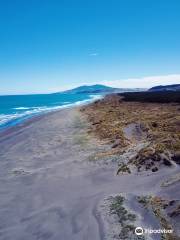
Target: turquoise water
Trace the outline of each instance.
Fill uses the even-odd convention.
[[[36,115],[49,112],[58,110],[64,108],[71,107],[71,106],[84,104],[89,102],[100,97],[99,95],[81,94],[70,94],[60,93],[58,94],[46,94],[24,95],[2,96],[0,96],[0,129],[15,125],[25,120],[26,119]]]

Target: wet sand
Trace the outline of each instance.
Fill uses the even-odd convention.
[[[118,193],[139,195],[146,194],[154,194],[158,193],[164,196],[169,196],[179,198],[180,193],[174,191],[174,185],[164,189],[160,187],[162,182],[180,170],[174,168],[155,173],[148,174],[146,173],[116,176],[117,165],[96,164],[89,161],[90,157],[96,152],[104,148],[97,140],[89,137],[86,132],[88,124],[77,108],[72,108],[49,114],[21,126],[13,129],[0,135],[0,240],[44,240],[48,239],[55,240],[99,240],[106,239],[106,229],[102,218],[98,210],[100,202],[109,195]]]

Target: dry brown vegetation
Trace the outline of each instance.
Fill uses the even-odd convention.
[[[149,145],[138,153],[135,159],[132,159],[132,163],[137,166],[139,171],[144,164],[146,170],[149,169],[156,171],[161,163],[167,166],[171,166],[171,160],[176,159],[176,163],[179,164],[180,148],[180,105],[177,103],[158,103],[128,102],[123,101],[122,97],[116,94],[110,95],[87,106],[82,108],[81,111],[85,113],[91,123],[89,133],[94,134],[100,139],[108,142],[112,145],[112,149],[116,149],[116,153],[133,145],[137,145],[139,141],[144,141],[149,142]],[[147,133],[140,139],[128,138],[123,130],[133,123],[138,124],[142,133]]]
[[[178,200],[166,200],[160,197],[156,196],[141,196],[137,197],[138,202],[143,205],[143,207],[153,212],[156,217],[159,221],[160,225],[162,228],[163,229],[169,229],[173,230],[173,226],[170,224],[171,220],[171,218],[178,218],[175,220],[179,221],[180,211],[179,212],[180,207],[179,202]],[[162,239],[167,240],[179,240],[179,238],[176,234],[175,232],[171,233],[163,233],[161,237]]]

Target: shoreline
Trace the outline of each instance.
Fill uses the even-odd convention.
[[[99,139],[98,135],[92,135],[91,127],[98,126],[98,122],[94,125],[88,120],[85,112],[78,107],[73,107],[69,109],[48,113],[37,119],[33,119],[27,124],[14,129],[7,135],[1,136],[0,146],[0,190],[0,212],[0,235],[1,239],[15,240],[24,239],[28,240],[43,239],[57,240],[61,239],[72,240],[92,239],[97,240],[113,240],[118,239],[119,230],[123,227],[123,235],[129,229],[131,236],[127,235],[125,239],[132,240],[137,239],[133,232],[134,227],[141,225],[151,228],[156,226],[156,223],[160,224],[160,220],[154,216],[152,209],[160,211],[159,202],[167,205],[167,210],[173,213],[172,208],[178,207],[180,197],[178,191],[179,183],[169,178],[179,173],[179,169],[173,166],[161,169],[156,172],[147,171],[116,174],[120,163],[125,162],[127,156],[137,153],[138,149],[126,149],[128,152],[114,152],[115,145],[112,149],[114,143],[106,142]],[[116,214],[123,213],[126,209],[129,215],[125,214],[120,226]],[[131,141],[132,133],[130,128],[126,132]],[[178,229],[178,221],[173,225],[176,232]],[[91,105],[80,107],[88,109]],[[142,140],[139,135],[136,141]],[[161,187],[162,183],[166,183],[165,187]],[[126,217],[131,218],[126,222]],[[143,216],[145,221],[140,221]],[[115,213],[110,214],[111,210]]]
[[[78,108],[78,106],[72,106],[68,108],[65,108],[54,111],[38,114],[34,116],[33,115],[26,119],[25,119],[13,126],[8,126],[4,128],[0,129],[0,138],[6,137],[5,136],[10,134],[10,135],[19,130],[23,129],[28,126],[38,121],[43,120],[43,118],[47,117],[51,115],[56,114],[59,112],[63,111],[70,110]],[[0,140],[1,142],[1,138]]]
[[[55,106],[49,109],[47,108],[46,110],[40,111],[36,113],[33,113],[19,117],[18,117],[13,120],[11,120],[6,123],[1,124],[0,127],[0,133],[5,130],[11,128],[15,127],[24,123],[25,122],[37,117],[40,117],[49,113],[57,112],[58,111],[65,109],[67,109],[75,107],[80,107],[84,105],[89,104],[95,101],[104,97],[103,95],[89,95],[90,98],[74,102],[75,103],[64,104],[66,105]],[[21,113],[24,114],[26,113]]]

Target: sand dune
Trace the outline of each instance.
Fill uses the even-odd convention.
[[[131,196],[161,193],[163,196],[174,190],[172,185],[167,188],[161,188],[162,182],[166,180],[170,174],[178,172],[176,168],[169,169],[162,172],[148,174],[146,173],[116,176],[116,171],[117,167],[116,164],[98,164],[89,160],[94,153],[102,151],[107,146],[103,145],[96,139],[88,136],[86,131],[88,124],[77,108],[75,108],[46,115],[5,133],[1,133],[0,141],[0,240],[44,240],[48,239],[55,240],[86,240],[115,239],[115,237],[108,235],[106,220],[101,212],[102,208],[102,201],[110,195],[122,193],[127,194],[131,193]],[[172,194],[177,198],[179,193],[177,192]],[[154,222],[148,222],[143,224],[154,224]]]

